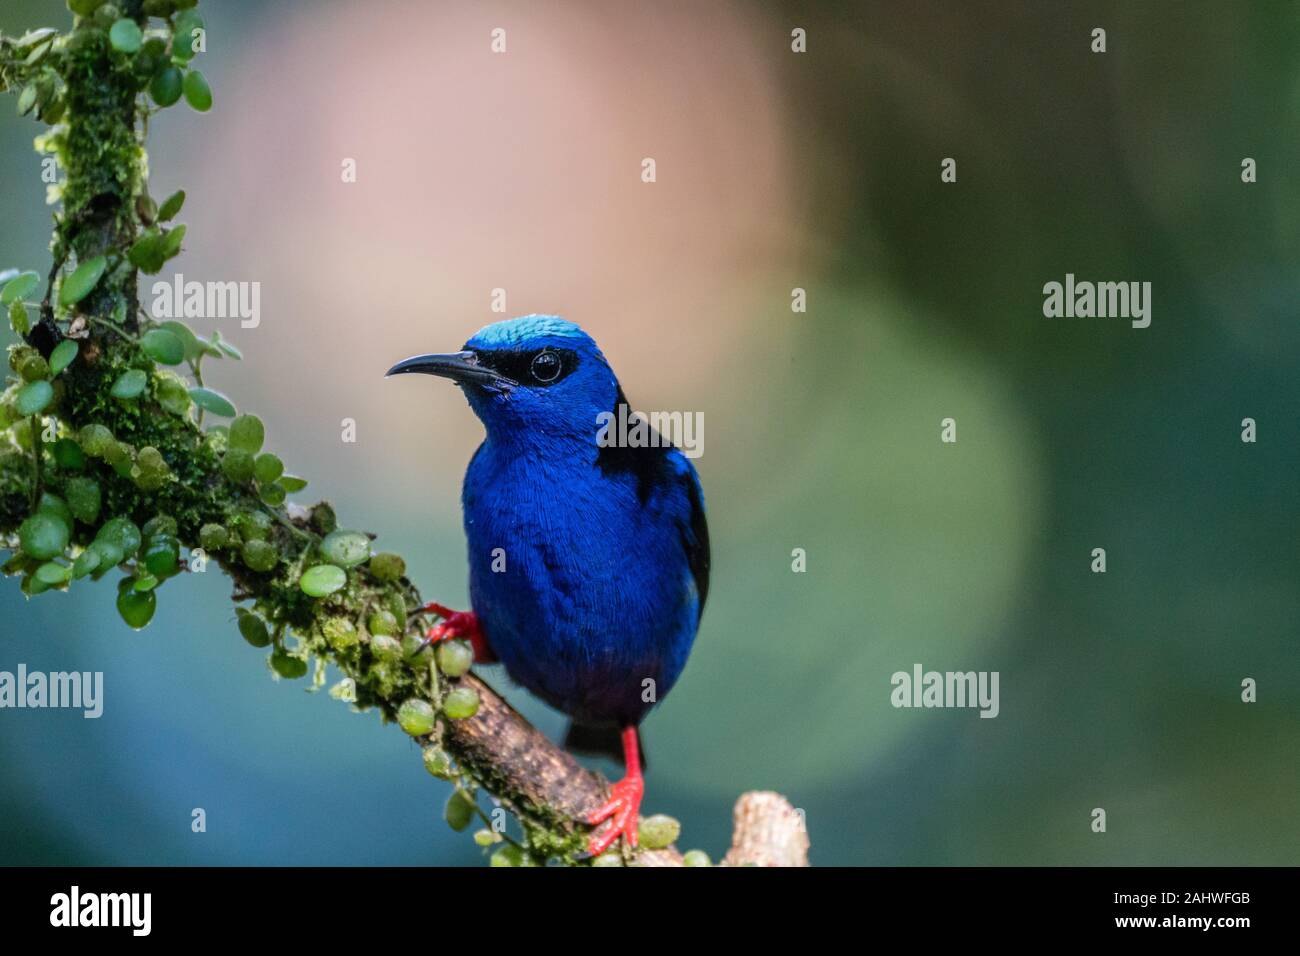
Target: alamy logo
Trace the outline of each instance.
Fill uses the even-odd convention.
[[[82,709],[84,719],[100,718],[103,710],[103,672],[28,672],[26,665],[20,663],[16,673],[0,670],[0,708],[61,708]]]
[[[904,671],[895,672],[891,678],[891,704],[896,708],[980,708],[980,718],[996,718],[1000,712],[999,695],[999,672],[951,672],[923,671],[922,665],[917,663],[910,674]]]
[[[1151,282],[1106,282],[1076,281],[1073,273],[1067,273],[1064,284],[1052,280],[1043,286],[1043,315],[1050,318],[1065,317],[1129,318],[1133,328],[1148,328],[1151,323]]]
[[[602,412],[595,417],[598,425],[597,442],[600,447],[676,447],[688,458],[698,458],[703,452],[703,413],[653,411],[647,415],[630,409],[628,405],[620,403],[616,412]]]
[[[56,893],[51,898],[50,925],[56,927],[131,927],[134,936],[148,936],[151,930],[151,893],[81,893],[78,886],[73,885],[68,893]]]
[[[257,328],[260,324],[260,282],[185,281],[183,274],[177,273],[172,282],[156,281],[151,288],[154,298],[149,309],[153,318],[161,320],[240,318],[242,327],[248,329]]]

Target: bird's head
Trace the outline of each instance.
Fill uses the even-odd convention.
[[[462,387],[468,401],[492,438],[508,441],[524,437],[588,439],[595,436],[599,428],[598,414],[613,410],[619,395],[619,383],[594,341],[579,326],[553,316],[531,315],[490,324],[471,337],[460,352],[417,355],[397,363],[386,374],[421,373],[447,378]]]

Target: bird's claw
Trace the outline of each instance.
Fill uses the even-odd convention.
[[[595,826],[609,819],[609,824],[605,829],[592,834],[588,848],[591,856],[598,856],[603,853],[622,835],[630,848],[636,848],[638,843],[639,810],[644,791],[643,778],[638,775],[627,777],[611,785],[611,798],[586,817],[586,823]]]
[[[421,612],[437,614],[444,620],[428,630],[416,653],[428,646],[442,641],[463,638],[469,640],[474,652],[475,663],[495,663],[496,657],[491,651],[482,632],[476,615],[471,611],[454,611],[442,605],[432,602],[421,608]]]

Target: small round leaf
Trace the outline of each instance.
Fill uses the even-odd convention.
[[[84,299],[95,287],[102,277],[107,265],[107,259],[101,255],[82,263],[64,280],[60,290],[59,300],[62,306],[72,306]]]
[[[229,447],[255,455],[261,450],[265,439],[265,428],[263,422],[256,415],[242,414],[232,420],[229,427]]]
[[[370,559],[370,539],[363,533],[352,531],[337,530],[326,536],[321,545],[321,551],[328,561],[343,568],[352,568]]]
[[[196,387],[189,390],[190,396],[196,404],[207,411],[222,417],[234,417],[237,412],[235,407],[223,394],[204,387]]]
[[[140,343],[142,349],[154,360],[165,365],[180,365],[185,359],[185,346],[181,339],[170,331],[160,328],[156,328],[149,331],[142,336]]]
[[[52,350],[49,361],[50,372],[51,376],[56,376],[64,369],[69,366],[78,354],[79,346],[75,340],[65,339]]]
[[[19,539],[21,548],[25,554],[42,562],[62,554],[68,545],[70,530],[67,524],[56,515],[46,512],[38,512],[28,517],[19,528]]]
[[[131,588],[121,592],[118,596],[116,604],[118,612],[124,621],[132,628],[138,630],[148,625],[155,613],[157,600],[155,592],[151,589],[140,591]]]
[[[176,66],[167,66],[155,76],[150,85],[150,94],[159,107],[168,107],[176,103],[181,97],[183,90],[183,77],[181,72]]]
[[[115,398],[122,400],[131,400],[140,396],[148,385],[148,379],[146,373],[139,369],[129,369],[117,378],[110,390],[110,394]]]
[[[313,566],[303,574],[300,580],[300,586],[303,592],[313,597],[323,597],[333,593],[344,587],[347,581],[347,574],[342,568],[329,564]]]
[[[32,381],[18,391],[14,406],[19,415],[24,417],[39,414],[48,406],[53,397],[53,387],[47,380]]]
[[[186,194],[184,190],[179,190],[166,199],[159,209],[157,217],[159,221],[169,221],[179,214],[184,204],[186,198]]]
[[[200,71],[192,70],[185,74],[183,82],[183,90],[186,101],[193,109],[199,112],[205,112],[211,109],[213,101],[211,90],[206,79]]]
[[[16,301],[24,299],[39,285],[40,277],[36,272],[29,271],[21,273],[7,281],[0,292],[0,304],[8,305]]]
[[[133,54],[139,51],[143,42],[143,34],[137,23],[129,18],[123,18],[116,21],[109,30],[109,37],[112,47],[117,51],[128,54]]]

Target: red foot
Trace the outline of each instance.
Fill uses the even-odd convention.
[[[602,854],[622,835],[630,847],[635,848],[638,842],[639,810],[644,791],[644,781],[641,774],[636,727],[628,727],[623,730],[623,740],[626,774],[623,779],[611,785],[611,797],[607,802],[588,815],[586,822],[594,826],[608,819],[610,823],[602,832],[592,834],[589,844],[589,853],[594,856]]]
[[[454,611],[442,605],[432,602],[421,608],[423,612],[435,614],[445,620],[430,629],[421,647],[445,640],[460,638],[468,639],[473,649],[475,663],[483,664],[496,662],[496,658],[487,642],[475,614],[471,611],[464,612]]]

